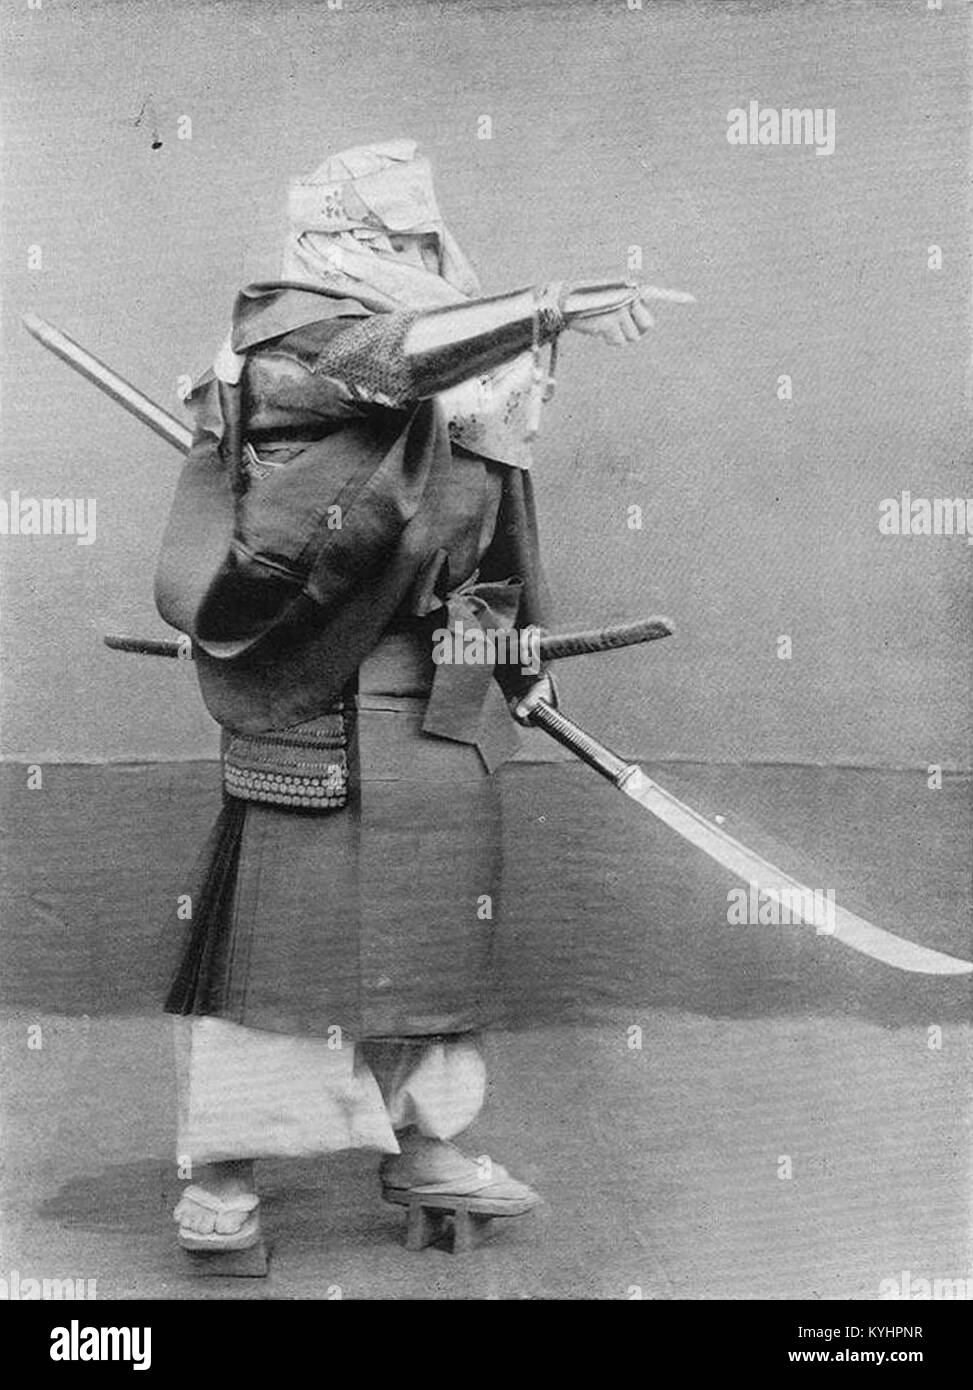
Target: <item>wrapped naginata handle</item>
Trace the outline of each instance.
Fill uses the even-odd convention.
[[[661,617],[653,617],[632,623],[565,634],[545,634],[540,637],[538,647],[540,659],[546,662],[579,655],[613,650],[670,636],[673,630],[669,620]],[[174,640],[136,637],[109,634],[104,637],[105,645],[111,649],[136,654],[186,659],[191,659],[192,653],[188,637]]]
[[[530,707],[526,719],[526,723],[543,730],[564,747],[616,786],[623,789],[626,781],[634,773],[639,771],[637,765],[628,762],[610,750],[559,710],[543,700],[539,700]]]

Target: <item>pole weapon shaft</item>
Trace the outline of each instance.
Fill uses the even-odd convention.
[[[184,454],[188,453],[192,444],[192,432],[177,419],[54,326],[34,314],[25,314],[22,321],[28,332],[46,348],[64,361],[123,408]]]

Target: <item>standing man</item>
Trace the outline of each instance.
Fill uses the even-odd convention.
[[[409,140],[348,149],[292,187],[281,281],[250,286],[238,296],[226,345],[191,397],[197,430],[163,541],[156,597],[163,618],[192,637],[203,699],[223,730],[224,806],[207,849],[188,934],[166,1008],[180,1017],[180,1155],[194,1173],[175,1211],[181,1244],[195,1250],[246,1249],[260,1239],[252,1160],[263,1155],[304,1156],[363,1146],[380,1151],[386,1196],[433,1191],[492,1214],[524,1212],[538,1197],[499,1166],[477,1164],[451,1142],[479,1113],[486,1081],[475,1033],[488,1020],[491,942],[500,863],[500,816],[495,771],[516,749],[516,726],[534,700],[554,698],[548,675],[511,666],[433,664],[434,633],[521,628],[548,620],[528,466],[542,351],[567,327],[619,344],[637,340],[651,324],[646,300],[683,296],[616,285],[567,289],[556,284],[487,298],[439,214],[428,165]]]

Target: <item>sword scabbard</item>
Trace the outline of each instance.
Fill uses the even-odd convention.
[[[193,432],[165,410],[61,331],[33,313],[23,315],[24,328],[39,342],[127,411],[182,453],[187,454],[192,446]]]

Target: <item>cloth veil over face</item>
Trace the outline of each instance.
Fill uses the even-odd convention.
[[[365,290],[386,308],[426,309],[459,302],[481,294],[478,278],[442,219],[436,200],[429,161],[416,155],[416,143],[403,139],[349,149],[324,161],[309,177],[292,182],[288,202],[290,231],[283,255],[282,276],[351,295]],[[439,274],[391,258],[391,235],[426,235],[435,238],[439,264]]]
[[[310,175],[292,182],[288,200],[289,231],[281,263],[282,278],[355,299],[376,311],[433,309],[481,296],[480,281],[442,218],[435,195],[429,160],[416,154],[416,141],[400,139],[352,148],[328,158]],[[527,352],[484,377],[455,387],[439,396],[454,442],[490,459],[523,468],[529,467],[528,420],[531,395],[532,358]],[[433,237],[438,257],[438,274],[395,258],[390,238],[401,235]]]

